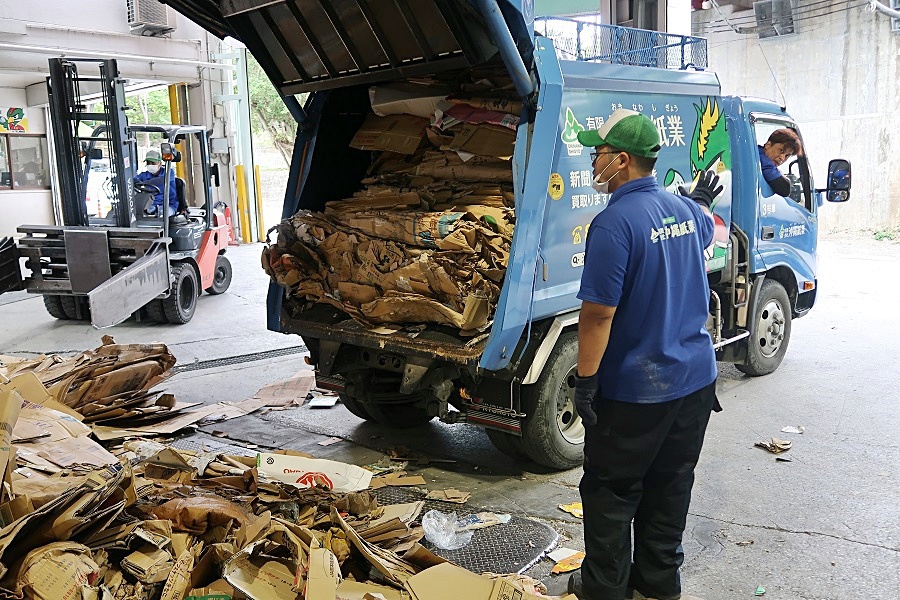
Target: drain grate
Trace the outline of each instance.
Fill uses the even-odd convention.
[[[264,360],[284,356],[303,353],[307,351],[307,347],[303,345],[240,355],[200,361],[188,364],[175,366],[172,370],[173,375],[183,372],[210,369],[248,362]]]
[[[509,522],[475,531],[471,542],[465,547],[455,550],[439,550],[424,538],[421,543],[438,555],[460,566],[476,573],[489,572],[502,574],[523,572],[538,562],[545,552],[552,550],[559,541],[559,534],[547,525],[525,518],[513,516]],[[422,500],[422,495],[406,489],[395,487],[386,487],[372,491],[381,504],[407,503]],[[430,500],[426,500],[422,515],[432,509],[447,513],[454,512],[459,516],[484,510],[469,506]]]

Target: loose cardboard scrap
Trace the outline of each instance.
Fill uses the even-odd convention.
[[[764,441],[755,443],[754,446],[764,449],[773,454],[778,454],[790,450],[792,446],[792,442],[788,440],[782,440],[774,437],[768,442]]]
[[[257,468],[260,475],[277,481],[281,481],[299,487],[309,487],[322,486],[337,492],[350,492],[363,490],[368,488],[372,479],[372,473],[360,467],[335,461],[265,453],[259,453],[257,459]]]
[[[556,563],[550,572],[555,574],[569,572],[580,568],[585,557],[585,553],[567,548],[560,548],[548,554],[548,557]]]
[[[375,596],[379,595],[386,600],[408,600],[410,596],[406,593],[389,587],[368,582],[360,582],[348,580],[344,580],[338,587],[336,591],[336,600],[366,600],[367,595]]]
[[[462,492],[453,488],[451,488],[444,490],[431,490],[426,497],[426,499],[435,500],[459,504],[465,504],[470,499],[471,494],[467,492]]]
[[[308,568],[306,578],[306,585],[304,593],[304,600],[335,600],[337,587],[342,578],[338,560],[330,550],[323,548],[318,548],[310,550]]]
[[[426,481],[422,476],[416,475],[410,476],[402,473],[393,473],[386,475],[372,478],[369,486],[372,490],[387,486],[395,486],[397,487],[426,485]]]
[[[236,504],[215,496],[194,496],[183,498],[176,498],[154,508],[152,512],[159,519],[171,521],[173,530],[187,532],[197,535],[201,535],[211,528],[223,526],[230,523],[237,527],[246,525],[249,520],[248,515]]]
[[[55,542],[31,551],[23,561],[16,577],[16,585],[18,592],[36,600],[83,599],[82,588],[94,585],[100,568],[93,559],[89,548],[80,544],[71,542]]]
[[[362,126],[350,142],[350,146],[362,150],[378,150],[394,152],[400,154],[413,154],[418,148],[425,136],[425,128],[428,124],[428,120],[424,118],[406,114],[393,114],[382,117],[370,114]]]
[[[584,516],[582,502],[575,502],[568,504],[562,504],[558,505],[559,509],[569,513],[578,518],[583,518]]]

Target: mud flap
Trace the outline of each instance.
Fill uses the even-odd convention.
[[[168,238],[161,238],[153,243],[145,255],[88,293],[92,325],[98,329],[109,327],[120,323],[149,302],[170,288],[170,270],[168,250]]]
[[[0,238],[0,294],[12,291],[18,291],[24,289],[22,276],[19,264],[20,255],[15,242],[11,237]]]

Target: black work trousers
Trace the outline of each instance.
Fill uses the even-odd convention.
[[[659,404],[638,404],[601,399],[594,402],[599,424],[586,427],[584,475],[579,486],[583,504],[586,557],[580,569],[584,598],[588,600],[623,600],[630,589],[635,588],[645,596],[662,599],[678,598],[681,591],[679,570],[684,558],[681,543],[691,496],[694,474],[711,411],[719,410],[714,383],[684,397]],[[631,548],[632,520],[634,532],[634,553]]]

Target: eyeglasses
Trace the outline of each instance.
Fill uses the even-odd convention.
[[[600,155],[609,154],[618,154],[622,151],[594,151],[589,154],[592,164],[595,162]]]

